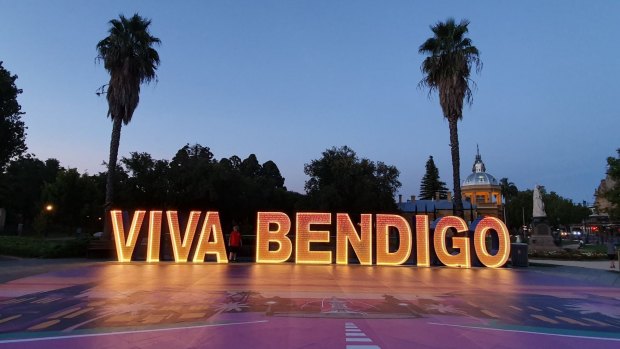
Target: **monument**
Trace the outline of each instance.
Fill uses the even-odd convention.
[[[531,224],[532,230],[532,234],[530,240],[530,244],[534,250],[558,250],[559,248],[555,245],[550,226],[549,227],[542,196],[538,185],[534,188],[533,199],[533,216]]]

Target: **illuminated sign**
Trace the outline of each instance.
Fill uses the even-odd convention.
[[[291,234],[292,220],[287,214],[280,212],[258,212],[256,228],[256,263],[280,263],[288,261],[295,252],[294,262],[300,264],[331,264],[335,253],[335,264],[348,264],[352,253],[362,265],[373,265],[373,252],[375,265],[402,265],[408,262],[415,244],[415,258],[417,266],[430,267],[431,245],[439,262],[446,266],[471,268],[472,252],[476,255],[482,265],[497,269],[505,264],[510,253],[510,243],[508,230],[502,221],[493,217],[486,217],[478,223],[473,234],[473,241],[467,236],[468,230],[466,222],[460,217],[449,216],[441,218],[437,224],[432,237],[427,215],[415,215],[415,234],[405,217],[392,214],[374,214],[361,214],[359,222],[355,225],[348,214],[314,213],[302,212],[295,214],[295,234]],[[168,235],[164,242],[162,237],[163,211],[148,211],[148,227],[143,227],[147,211],[135,211],[130,224],[126,222],[121,211],[111,211],[112,224],[118,260],[122,262],[130,262],[138,244],[140,232],[146,230],[146,262],[159,262],[161,253],[166,243],[170,245],[174,262],[183,263],[191,259],[195,263],[205,262],[209,256],[218,263],[227,263],[225,242],[218,211],[192,211],[181,221],[177,211],[165,211]],[[498,237],[497,251],[493,254],[488,249],[486,243],[487,237],[494,232]],[[331,229],[335,224],[335,252],[332,242]]]

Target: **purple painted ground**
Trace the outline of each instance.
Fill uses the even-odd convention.
[[[266,265],[246,264],[227,265],[207,264],[136,264],[102,263],[28,277],[0,284],[0,348],[203,348],[347,348],[351,349],[406,348],[616,348],[620,345],[620,294],[616,274],[594,270],[581,278],[576,268],[480,269],[419,268],[414,267]]]

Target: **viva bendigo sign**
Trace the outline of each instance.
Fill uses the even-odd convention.
[[[348,264],[350,252],[354,254],[362,265],[400,265],[406,263],[413,252],[418,266],[430,267],[431,244],[438,260],[446,266],[470,268],[473,252],[483,266],[495,268],[504,266],[510,253],[509,233],[504,223],[499,219],[492,217],[483,218],[477,225],[472,237],[462,236],[469,230],[466,222],[461,217],[449,216],[441,218],[431,234],[427,215],[415,215],[415,234],[408,221],[402,216],[390,214],[361,214],[359,224],[354,224],[347,213],[316,213],[304,212],[296,213],[294,234],[291,234],[291,219],[287,214],[280,212],[258,212],[256,227],[256,263],[284,263],[295,253],[294,261],[298,264],[332,264],[334,250],[314,250],[312,244],[333,244],[329,230],[321,230],[335,225],[335,260],[337,264]],[[129,227],[124,221],[122,211],[113,210],[111,214],[113,232],[115,240],[118,262],[131,262],[141,230],[147,232],[146,262],[159,262],[164,216],[175,262],[182,263],[190,260],[195,263],[204,263],[208,255],[213,256],[217,263],[227,263],[225,242],[218,211],[191,211],[186,220],[185,227],[181,227],[178,211],[134,211]],[[493,254],[487,249],[486,242],[488,234],[497,234],[498,248]],[[397,237],[398,245],[390,247],[390,237]],[[450,239],[446,239],[452,230],[458,232]],[[411,250],[415,241],[415,251]],[[147,216],[148,222],[144,227]]]

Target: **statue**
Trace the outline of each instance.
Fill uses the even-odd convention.
[[[537,250],[558,250],[558,249],[551,234],[551,229],[548,223],[540,188],[538,185],[534,188],[533,197],[533,215],[531,224],[532,230],[532,236],[529,243]]]
[[[542,196],[540,190],[540,188],[537,184],[534,189],[533,196],[533,218],[539,218],[546,217],[546,214],[544,206],[544,202],[542,200]]]

